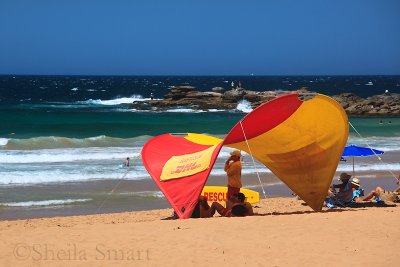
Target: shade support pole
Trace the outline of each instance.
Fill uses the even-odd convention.
[[[259,173],[256,167],[254,158],[246,136],[242,123],[242,121],[239,121],[244,137],[248,148],[251,156],[254,168],[257,174],[258,179],[265,199],[266,199],[266,194],[263,186],[261,180]]]

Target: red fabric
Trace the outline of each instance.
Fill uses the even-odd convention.
[[[161,135],[153,138],[145,144],[142,150],[142,159],[145,167],[154,181],[158,186],[172,206],[180,218],[189,218],[196,204],[222,146],[245,141],[240,123],[237,123],[222,142],[217,146],[212,155],[210,167],[206,170],[191,176],[161,182],[160,177],[164,166],[169,159],[173,156],[189,154],[205,150],[212,146],[196,144],[190,141],[181,136],[175,136],[168,134]],[[285,95],[270,101],[266,104],[262,105],[246,116],[242,122],[248,140],[274,128],[292,115],[299,107],[303,103],[298,98],[298,93]],[[231,194],[238,193],[240,189],[232,191]],[[260,121],[260,117],[266,118]]]
[[[180,136],[173,136],[168,134],[155,137],[146,143],[142,150],[142,158],[144,166],[172,206],[180,218],[189,218],[196,204],[218,154],[222,146],[222,142],[214,151],[211,159],[210,166],[207,170],[188,177],[166,181],[160,181],[160,177],[162,172],[163,167],[168,160],[173,156],[188,154],[198,152],[211,147],[206,145],[200,145],[192,142]]]
[[[298,93],[294,93],[292,94],[288,94],[272,100],[267,103],[269,104],[263,104],[254,110],[242,119],[242,125],[245,130],[245,133],[248,140],[266,132],[272,129],[280,124],[288,118],[299,108],[302,103],[302,101],[298,99]],[[240,122],[239,121],[232,129],[226,137],[224,141],[224,145],[227,145],[244,141],[245,140]],[[260,117],[264,117],[265,119],[260,124]]]
[[[228,189],[226,197],[226,200],[230,200],[228,199],[235,194],[239,193],[240,192],[240,188],[229,186],[231,185],[228,185]]]

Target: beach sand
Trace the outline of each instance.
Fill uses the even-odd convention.
[[[397,260],[400,232],[398,225],[400,218],[400,208],[394,205],[379,206],[374,202],[362,204],[355,208],[344,208],[314,212],[300,200],[294,197],[279,197],[262,200],[253,210],[261,215],[241,218],[223,218],[217,216],[205,219],[165,220],[172,213],[172,209],[152,210],[146,211],[19,220],[0,222],[0,266],[207,266],[227,266],[231,264],[253,266],[398,266]]]

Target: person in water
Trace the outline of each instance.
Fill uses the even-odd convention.
[[[128,157],[127,156],[126,160],[125,160],[123,165],[125,166],[123,167],[129,167],[130,165],[130,158]]]

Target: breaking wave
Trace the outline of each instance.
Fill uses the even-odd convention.
[[[56,148],[74,148],[97,147],[127,147],[135,145],[140,145],[145,143],[151,137],[147,136],[141,136],[133,138],[119,138],[102,135],[100,136],[93,137],[78,139],[80,138],[74,138],[51,136],[42,137],[38,137],[23,139],[12,139],[0,138],[0,149],[21,150],[53,149]]]
[[[250,102],[246,100],[242,100],[240,101],[239,101],[237,106],[236,109],[245,113],[250,113],[253,109]]]
[[[103,100],[99,99],[95,100],[91,99],[84,101],[80,101],[76,102],[79,104],[94,105],[104,105],[108,106],[113,105],[130,104],[135,101],[141,101],[150,100],[150,98],[143,98],[143,96],[139,95],[133,95],[129,97],[124,97],[107,100]]]
[[[65,205],[80,202],[86,202],[91,200],[93,199],[65,199],[61,200],[55,199],[57,200],[50,200],[34,201],[16,202],[12,202],[0,203],[0,206],[17,207],[21,207],[46,206]]]

